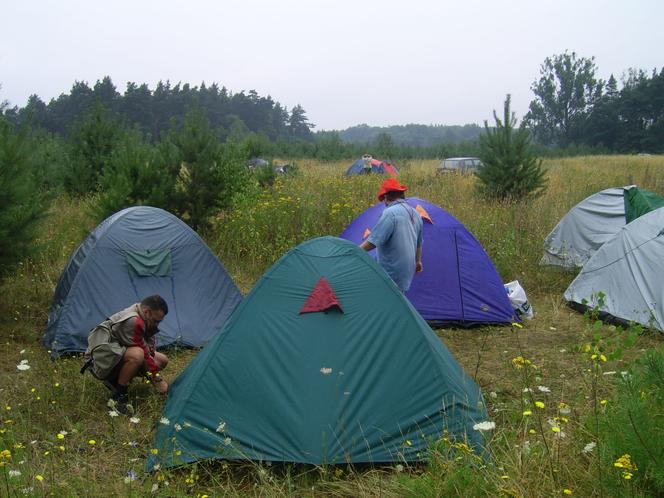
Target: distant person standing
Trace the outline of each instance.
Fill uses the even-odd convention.
[[[359,246],[367,252],[377,247],[379,262],[401,291],[405,293],[409,289],[415,273],[423,271],[422,259],[423,223],[420,214],[405,201],[405,192],[408,187],[399,183],[397,179],[391,178],[384,181],[378,194],[379,201],[383,201],[387,207],[383,212],[368,238]]]
[[[371,155],[366,153],[362,155],[363,167],[363,174],[367,174],[371,173],[372,169],[372,161],[373,159]]]

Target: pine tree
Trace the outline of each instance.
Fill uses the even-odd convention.
[[[502,122],[494,111],[493,115],[496,123],[495,128],[490,128],[485,120],[485,132],[480,138],[480,157],[484,165],[476,174],[480,180],[479,188],[481,192],[491,197],[517,200],[540,195],[545,191],[547,182],[544,171],[541,166],[541,160],[536,157],[532,149],[531,136],[523,121],[515,131],[516,119],[510,108],[511,97],[508,93],[504,106],[504,116]]]
[[[37,188],[31,170],[31,148],[27,135],[27,127],[16,134],[12,127],[0,116],[0,276],[4,275],[9,271],[22,259],[29,255],[36,233],[37,223],[40,219],[44,211],[44,198]]]

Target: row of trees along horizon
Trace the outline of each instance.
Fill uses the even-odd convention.
[[[314,131],[303,107],[299,104],[289,110],[271,97],[260,96],[254,91],[234,93],[217,84],[194,86],[159,82],[153,91],[145,84],[128,83],[124,94],[119,93],[108,75],[91,86],[84,82],[76,82],[69,93],[64,93],[47,104],[37,95],[32,95],[24,107],[0,105],[3,117],[15,126],[28,126],[36,131],[71,141],[83,122],[103,118],[117,125],[138,130],[149,143],[158,143],[175,124],[182,125],[188,112],[201,108],[220,141],[249,141],[248,151],[258,156],[314,157],[326,160],[350,159],[370,150],[374,155],[385,159],[436,158],[455,155],[477,155],[478,140],[485,128],[474,124],[450,126],[409,124],[399,126],[375,127],[364,124],[338,131]],[[621,86],[612,74],[607,81],[598,78],[594,58],[579,57],[572,51],[544,59],[538,78],[531,85],[534,97],[523,120],[532,133],[540,155],[572,155],[582,153],[664,153],[664,69],[647,74],[644,70],[628,69],[622,77]]]

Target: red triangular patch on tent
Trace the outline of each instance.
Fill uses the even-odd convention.
[[[340,304],[340,302],[328,281],[325,277],[321,277],[313,291],[311,293],[303,307],[299,313],[301,314],[308,313],[326,311],[336,306],[343,314],[343,310]]]
[[[371,234],[371,231],[368,227],[363,234],[362,238],[365,239]]]
[[[419,204],[417,204],[416,207],[416,211],[420,214],[422,218],[426,220],[430,223],[433,224],[433,222],[430,216],[426,210]]]

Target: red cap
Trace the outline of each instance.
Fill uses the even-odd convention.
[[[386,193],[391,191],[395,191],[404,192],[409,188],[405,185],[403,185],[395,178],[389,178],[383,182],[382,186],[378,193],[378,200],[382,202]]]

